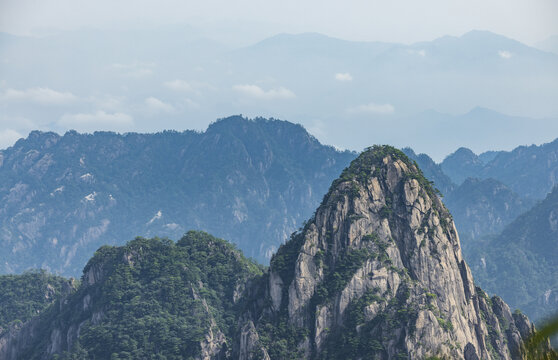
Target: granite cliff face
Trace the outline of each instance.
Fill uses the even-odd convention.
[[[462,257],[458,235],[451,217],[431,185],[416,166],[402,152],[390,147],[374,147],[360,155],[333,184],[312,219],[282,247],[272,259],[269,274],[259,288],[253,290],[253,304],[244,315],[236,353],[239,359],[272,359],[295,358],[336,359],[342,358],[417,359],[432,357],[458,359],[521,359],[524,355],[522,341],[534,330],[526,316],[512,312],[499,297],[490,298],[480,289],[475,287],[469,268]]]

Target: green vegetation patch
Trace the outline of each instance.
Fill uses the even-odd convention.
[[[326,346],[319,358],[326,359],[354,359],[383,358],[388,356],[387,351],[383,344],[388,340],[396,339],[399,350],[395,358],[407,359],[408,355],[405,350],[404,340],[405,334],[397,334],[397,329],[408,327],[412,333],[418,314],[417,306],[407,303],[411,292],[403,283],[397,296],[387,301],[384,294],[380,294],[379,289],[370,289],[361,297],[350,303],[345,313],[345,325],[327,337]],[[382,304],[383,308],[372,320],[366,321],[364,312],[366,307],[374,303]]]
[[[232,244],[203,232],[190,231],[176,243],[167,239],[150,239],[138,238],[121,247],[101,247],[85,268],[84,275],[90,270],[99,272],[100,277],[94,285],[87,285],[85,280],[75,295],[71,297],[61,313],[53,310],[43,316],[42,327],[37,331],[45,333],[37,339],[48,339],[52,324],[73,324],[85,322],[80,331],[79,343],[75,343],[73,350],[62,355],[59,359],[87,358],[96,359],[191,359],[199,357],[201,341],[205,340],[205,334],[211,329],[214,335],[221,331],[230,343],[236,329],[239,311],[243,304],[234,302],[235,292],[250,279],[262,275],[264,269],[243,256]],[[40,351],[44,349],[44,344],[36,344],[24,358],[29,359],[41,358]],[[90,295],[89,307],[84,309],[84,299]],[[90,322],[94,314],[99,314],[100,321]]]
[[[329,300],[338,293],[343,290],[358,269],[361,268],[366,260],[371,257],[371,251],[365,248],[363,249],[353,250],[349,251],[342,256],[328,274],[325,276],[323,281],[319,284],[313,297],[312,302],[315,306],[321,304]]]
[[[20,275],[0,275],[0,334],[3,329],[7,329],[10,323],[16,322],[21,323],[25,322],[42,311],[60,297],[62,288],[69,281],[62,277],[50,274],[43,270],[27,271]]]

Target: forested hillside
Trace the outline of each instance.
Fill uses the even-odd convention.
[[[541,202],[527,212],[520,216],[503,230],[499,235],[485,238],[473,243],[469,252],[469,261],[479,284],[492,293],[500,294],[511,306],[521,309],[535,319],[543,319],[558,312],[558,186]]]
[[[30,271],[20,275],[0,275],[0,334],[7,330],[12,326],[17,327],[37,315],[64,294],[72,292],[77,284],[75,281],[49,274],[43,270],[38,271]]]
[[[140,359],[155,356],[161,359],[221,358],[225,356],[235,334],[239,308],[245,305],[241,300],[245,287],[250,285],[250,280],[262,274],[264,268],[246,259],[232,244],[205,233],[191,231],[176,243],[167,239],[150,239],[138,238],[120,247],[104,246],[99,249],[84,268],[81,286],[73,293],[49,308],[23,327],[19,333],[15,331],[0,338],[0,359],[42,359],[57,356],[61,359]]]

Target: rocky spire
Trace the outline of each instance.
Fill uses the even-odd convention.
[[[251,341],[242,341],[237,352],[240,359],[329,358],[421,359],[425,358],[478,359],[518,359],[524,357],[522,342],[534,329],[525,316],[511,312],[508,306],[498,297],[490,298],[474,285],[470,270],[462,257],[458,235],[452,219],[433,186],[401,151],[389,146],[376,146],[364,152],[335,180],[313,218],[282,247],[272,259],[269,273],[261,289],[255,290],[255,303],[246,314],[240,337]]]

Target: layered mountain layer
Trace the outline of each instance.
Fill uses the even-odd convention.
[[[342,152],[321,144],[301,126],[284,121],[257,119],[252,121],[239,117],[232,117],[215,122],[203,133],[191,131],[150,134],[120,134],[101,132],[90,134],[66,133],[63,137],[53,133],[33,132],[10,148],[0,152],[0,273],[20,272],[29,268],[42,268],[69,276],[77,276],[93,252],[102,244],[121,245],[137,236],[167,236],[177,240],[189,229],[204,230],[233,241],[248,255],[265,263],[282,242],[310,216],[331,182],[357,154]]]
[[[479,283],[488,290],[499,294],[515,307],[520,308],[534,318],[543,319],[555,314],[558,307],[558,186],[549,195],[530,210],[520,216],[510,224],[498,235],[480,240],[473,243],[469,251],[469,260]]]

